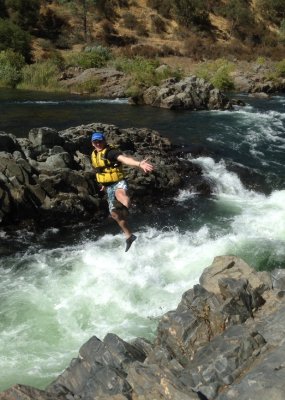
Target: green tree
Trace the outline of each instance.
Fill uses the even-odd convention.
[[[254,23],[254,19],[247,0],[228,0],[226,4],[225,4],[219,8],[220,13],[231,22],[231,33],[236,33],[240,34],[243,28],[249,29],[247,28]]]
[[[27,62],[31,61],[31,39],[30,35],[19,27],[9,20],[0,19],[0,51],[10,49],[17,53],[22,54]]]
[[[39,19],[38,26],[38,36],[49,39],[55,41],[62,33],[64,29],[68,26],[66,21],[65,21],[63,17],[57,15],[52,9],[48,8],[46,12],[41,14]]]
[[[5,3],[8,14],[11,21],[23,29],[31,32],[32,30],[36,28],[40,13],[40,0],[5,0]]]
[[[71,7],[76,14],[82,21],[82,24],[84,39],[86,43],[88,39],[88,16],[91,10],[96,6],[97,0],[61,0],[61,3],[65,3]]]
[[[257,0],[257,6],[260,10],[263,15],[270,20],[275,23],[278,24],[285,18],[285,4],[284,0]]]
[[[5,4],[5,0],[0,0],[0,18],[6,18],[7,16],[7,12]]]
[[[183,25],[189,28],[190,27],[196,26],[200,28],[204,28],[210,26],[209,14],[205,6],[205,2],[200,0],[173,0],[174,11],[176,15],[179,22]]]

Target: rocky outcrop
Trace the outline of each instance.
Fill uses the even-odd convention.
[[[142,95],[131,99],[131,102],[137,104],[145,104],[153,106],[175,110],[218,110],[231,109],[232,106],[229,100],[219,90],[214,88],[213,84],[207,83],[204,79],[194,76],[190,76],[181,80],[174,78],[167,79],[159,86],[153,86],[145,90]]]
[[[223,93],[205,80],[192,75],[180,80],[176,78],[170,78],[162,82],[161,86],[152,86],[144,89],[140,95],[134,96],[129,99],[130,104],[146,104],[151,106],[171,109],[175,110],[179,109],[190,110],[217,110],[232,109],[232,104]],[[91,68],[86,70],[74,69],[74,68],[63,73],[60,79],[60,84],[70,91],[82,93],[89,93],[93,95],[108,98],[113,98],[128,97],[128,88],[130,84],[130,76],[111,68]]]
[[[270,95],[278,93],[285,91],[285,81],[284,77],[277,75],[275,63],[271,62],[267,60],[262,63],[241,61],[237,63],[235,68],[231,75],[234,83],[235,91],[240,92],[250,93],[254,96],[259,97],[267,97]]]
[[[110,333],[101,341],[95,335],[81,347],[78,357],[72,360],[69,367],[53,382],[43,392],[26,386],[17,385],[0,394],[0,400],[14,399],[16,395],[19,400],[43,399],[74,400],[152,400],[156,399],[175,400],[224,400],[228,399],[257,400],[283,400],[285,391],[284,343],[285,324],[284,269],[271,272],[257,272],[240,259],[233,256],[215,257],[213,264],[204,271],[198,284],[183,294],[182,299],[176,310],[170,311],[163,316],[159,322],[155,341],[151,343],[144,339],[138,338],[129,343]]]
[[[89,93],[106,98],[120,98],[127,97],[126,93],[129,83],[129,77],[124,73],[112,68],[91,68],[84,70],[77,68],[71,68],[64,72],[60,78],[60,84],[65,88],[74,93]]]
[[[154,205],[162,205],[172,200],[175,193],[186,185],[191,186],[196,192],[209,193],[210,189],[208,184],[202,178],[200,168],[192,164],[189,160],[178,157],[176,153],[179,149],[166,138],[161,137],[158,132],[146,129],[138,129],[132,128],[120,130],[116,126],[97,123],[81,126],[59,131],[46,127],[33,129],[29,132],[28,137],[18,139],[10,134],[0,133],[0,221],[1,225],[24,223],[30,225],[40,224],[40,226],[57,225],[77,222],[86,220],[98,222],[108,214],[107,205],[103,192],[99,190],[90,162],[92,147],[90,141],[91,133],[98,129],[105,132],[108,142],[120,147],[123,151],[140,159],[149,157],[156,170],[151,174],[145,175],[138,169],[125,167],[126,174],[130,185],[130,193],[137,208],[143,210],[146,206],[149,211]]]

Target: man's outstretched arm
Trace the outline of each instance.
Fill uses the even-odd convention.
[[[134,158],[122,154],[117,157],[117,160],[123,164],[134,167],[141,168],[145,173],[150,172],[152,172],[154,168],[153,165],[148,162],[148,159],[145,159],[141,161],[135,160]]]

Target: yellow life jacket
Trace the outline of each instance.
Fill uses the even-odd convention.
[[[105,158],[106,152],[110,150],[110,147],[106,147],[106,148],[99,152],[93,151],[91,157],[92,166],[93,166],[96,172],[96,176],[97,182],[103,185],[108,184],[115,183],[125,178],[123,173],[121,164],[116,162],[112,162]]]

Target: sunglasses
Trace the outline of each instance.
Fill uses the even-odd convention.
[[[96,140],[92,142],[95,144],[100,144],[104,141],[102,140]]]

